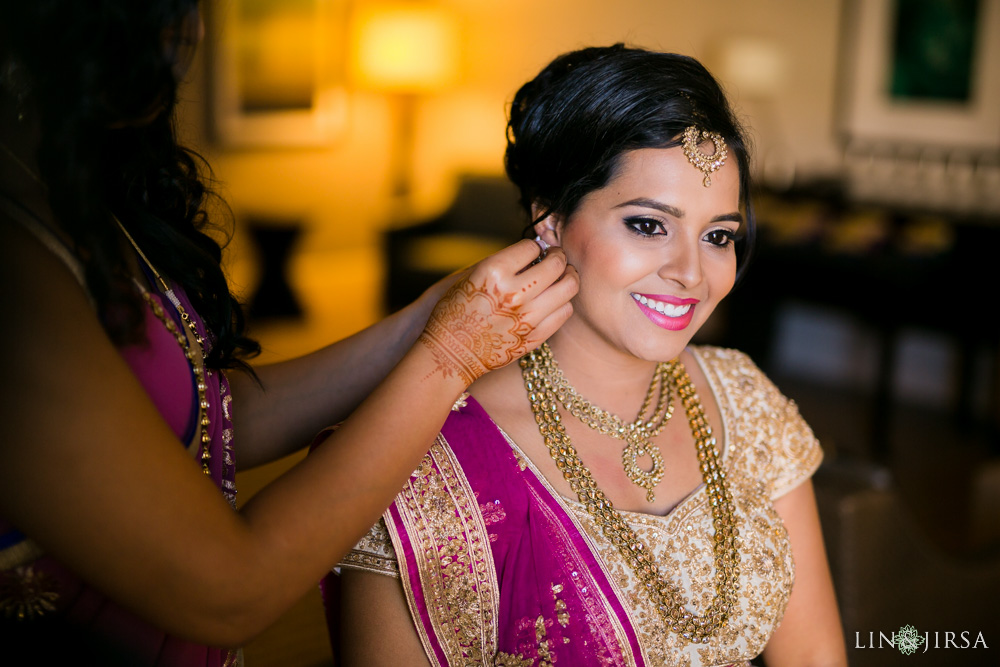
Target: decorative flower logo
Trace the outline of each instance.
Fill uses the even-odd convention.
[[[925,640],[918,632],[915,627],[908,625],[904,625],[898,632],[895,637],[895,645],[901,653],[908,655],[913,654]]]

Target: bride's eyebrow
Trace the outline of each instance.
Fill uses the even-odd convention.
[[[613,208],[622,208],[630,206],[636,206],[650,208],[657,210],[677,218],[684,218],[685,212],[673,206],[650,198],[637,198],[621,203]]]
[[[613,208],[622,208],[630,206],[635,206],[655,209],[677,218],[684,218],[686,212],[676,207],[654,199],[646,198],[637,198],[621,203]],[[742,225],[744,220],[742,214],[738,212],[734,212],[716,216],[712,218],[711,222],[715,222],[730,221]]]
[[[744,219],[741,213],[737,212],[734,212],[713,217],[711,222],[715,222],[730,221],[737,223],[739,225],[743,224]]]

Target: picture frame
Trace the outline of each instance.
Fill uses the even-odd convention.
[[[209,51],[210,123],[213,141],[228,147],[304,147],[328,144],[338,137],[347,123],[347,101],[344,66],[347,0],[209,0],[206,15]]]
[[[980,153],[1000,149],[1000,0],[966,0],[952,4],[945,0],[846,0],[842,20],[841,86],[838,131],[847,146],[899,145],[969,151]],[[930,46],[937,51],[952,49],[946,70],[938,78],[918,60],[923,56],[919,49],[907,49],[907,44],[919,39],[938,41]],[[931,17],[936,10],[954,9],[955,4],[964,6],[965,14],[947,14],[944,21],[931,24],[921,12]],[[965,30],[971,39],[946,41],[949,35]]]

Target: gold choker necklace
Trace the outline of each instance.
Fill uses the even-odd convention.
[[[626,442],[622,455],[622,462],[625,473],[633,483],[647,491],[646,498],[648,502],[655,502],[654,488],[661,482],[665,471],[662,456],[659,449],[651,440],[666,426],[673,414],[673,384],[670,378],[668,364],[660,362],[657,366],[643,403],[635,420],[626,424],[621,418],[594,405],[579,395],[566,379],[551,355],[549,348],[545,346],[545,352],[551,361],[552,383],[555,397],[564,408],[586,425],[601,433]],[[652,459],[652,468],[648,471],[638,466],[638,458],[646,455]],[[658,397],[656,407],[648,420],[643,419],[657,391]]]
[[[666,362],[667,371],[684,407],[694,440],[706,493],[710,501],[715,529],[713,542],[716,567],[715,578],[715,596],[704,614],[698,617],[685,609],[683,593],[661,573],[653,555],[597,485],[590,472],[584,465],[565,431],[558,408],[557,388],[565,381],[546,342],[520,360],[524,383],[535,419],[545,443],[555,463],[607,539],[615,545],[646,591],[666,626],[685,640],[706,643],[726,622],[737,601],[739,573],[738,531],[734,514],[733,498],[727,486],[713,435],[693,384],[680,360]]]

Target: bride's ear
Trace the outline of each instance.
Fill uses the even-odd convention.
[[[549,246],[557,246],[561,245],[561,240],[562,222],[560,216],[551,212],[534,224],[534,230],[537,236]],[[543,209],[539,204],[535,203],[531,209],[532,219],[536,219],[543,213]]]

